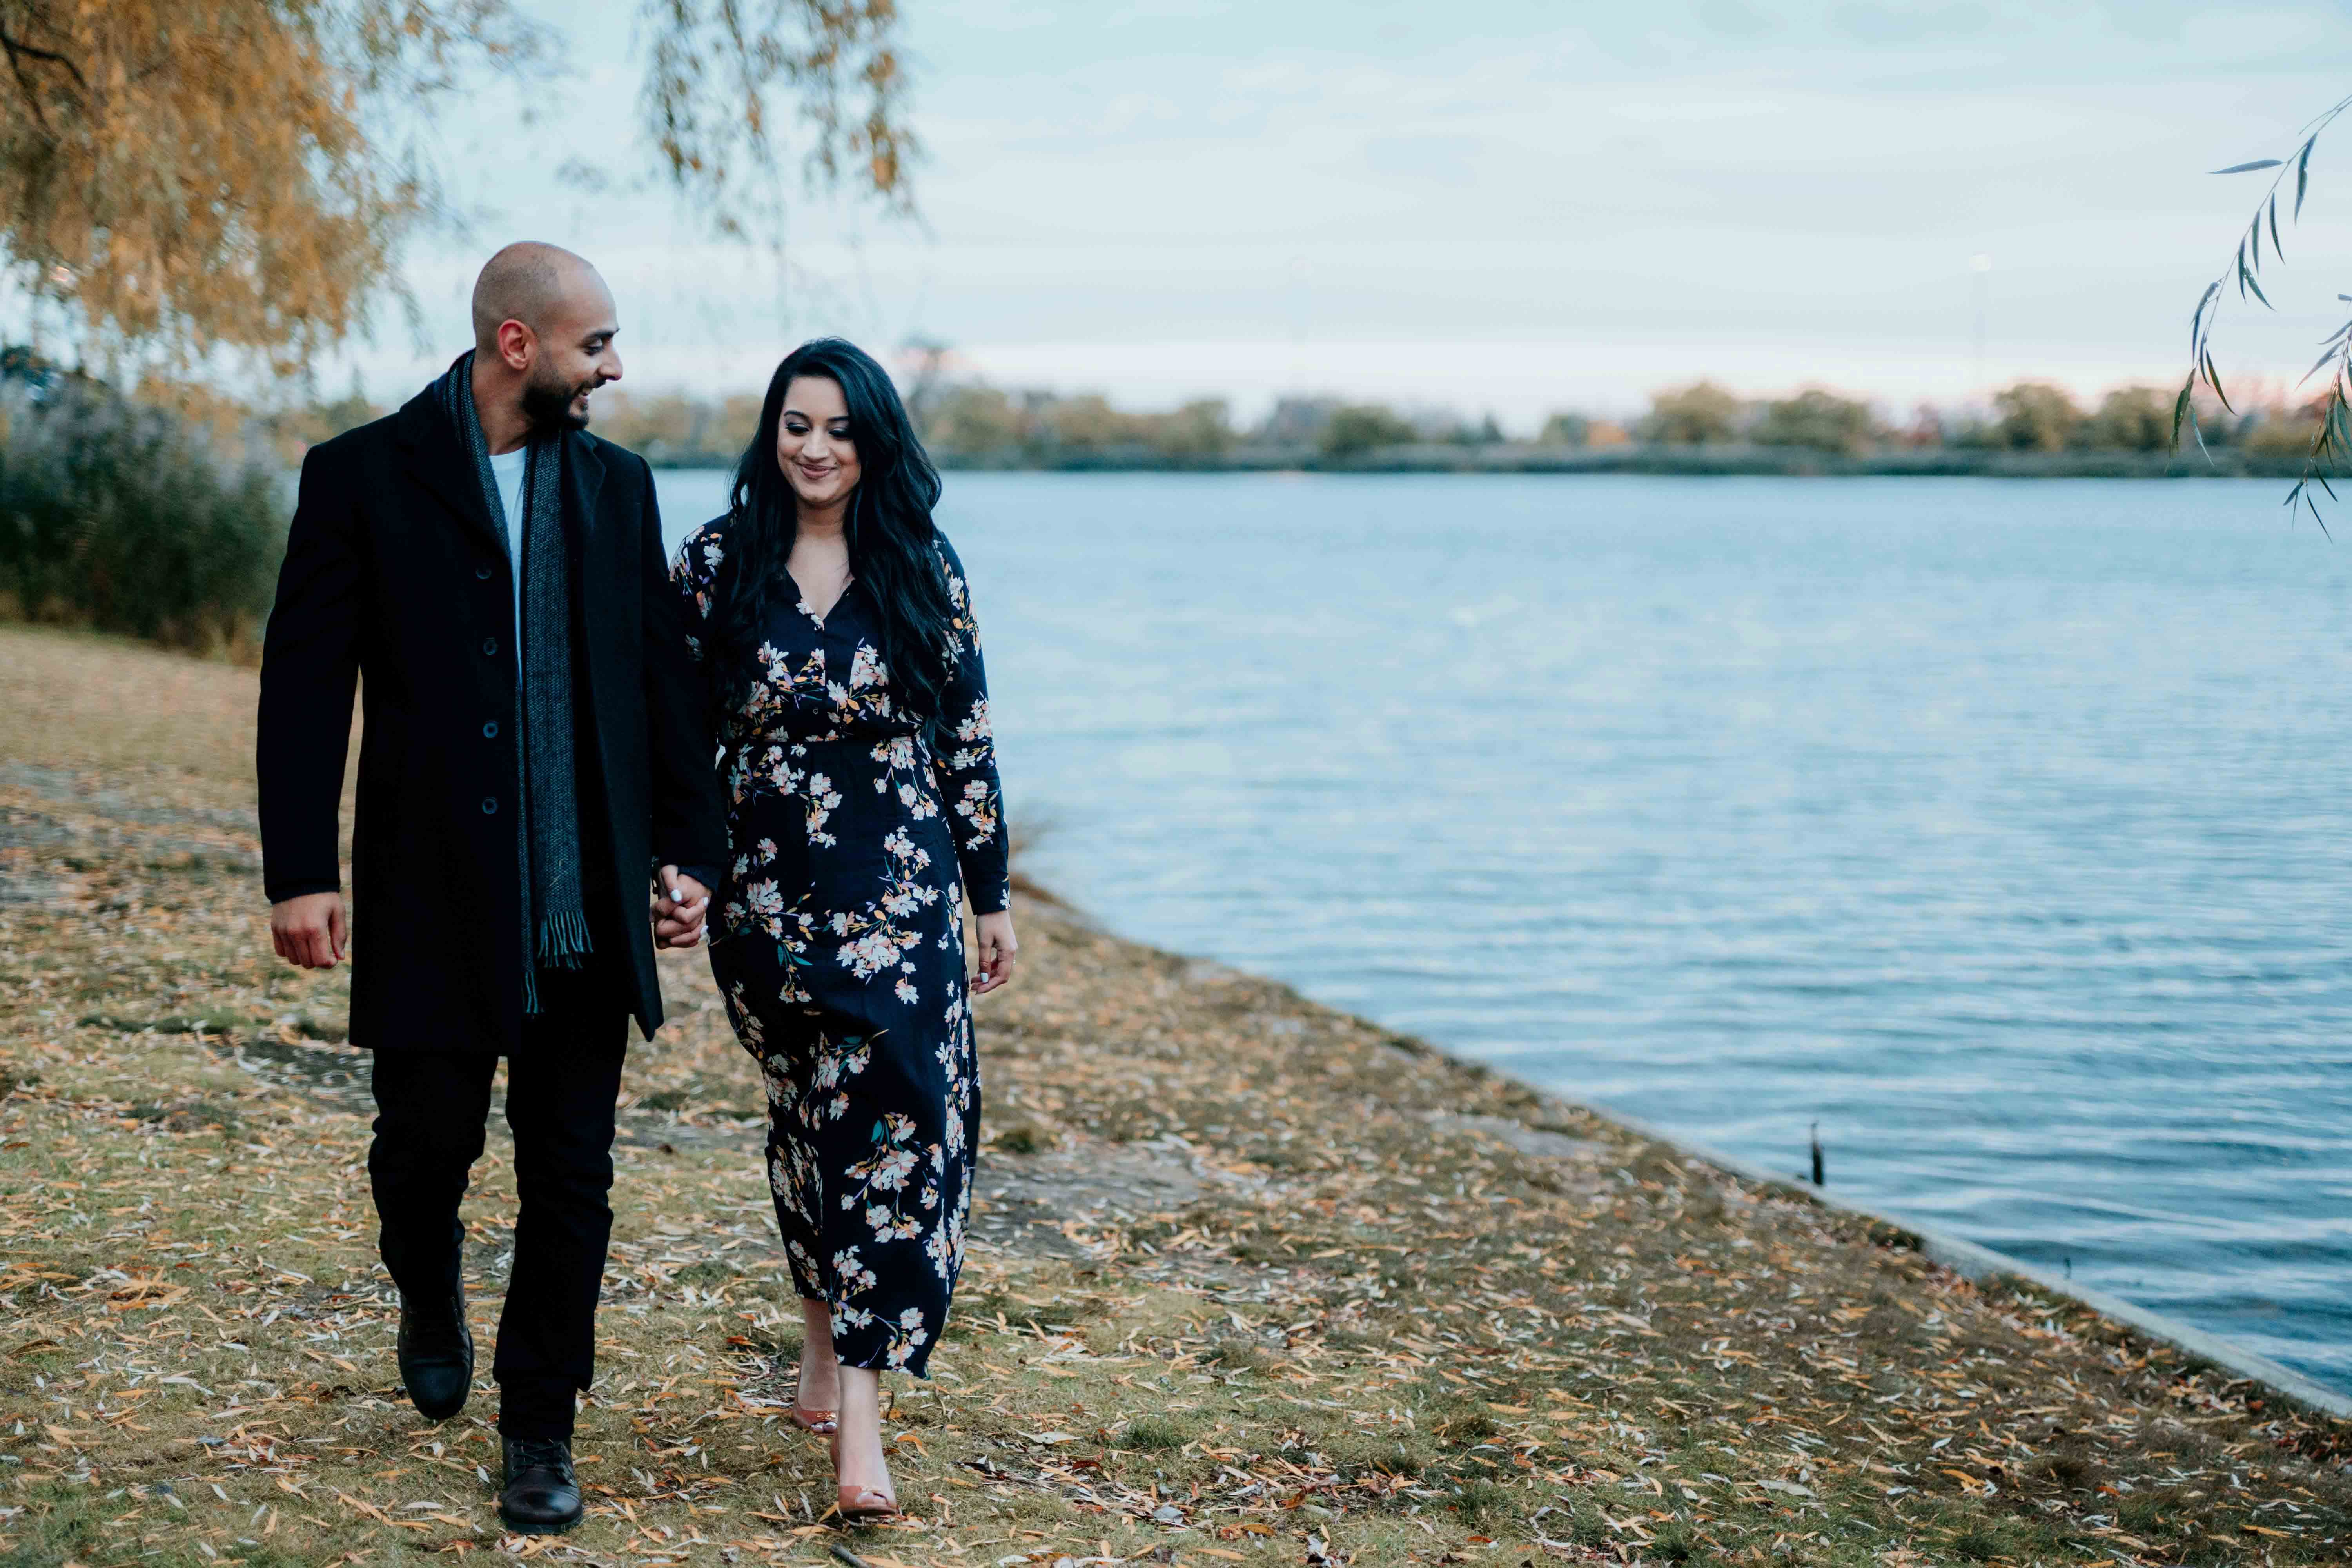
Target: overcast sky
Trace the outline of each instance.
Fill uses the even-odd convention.
[[[761,255],[720,243],[658,188],[591,197],[550,178],[569,156],[641,175],[628,3],[545,5],[570,37],[568,72],[436,117],[443,160],[478,217],[471,237],[413,245],[405,272],[436,336],[424,351],[394,315],[351,365],[378,398],[400,396],[462,345],[465,294],[482,255],[508,237],[551,238],[590,255],[616,287],[632,382],[718,392],[755,388],[793,341],[841,331],[880,353],[918,336],[951,343],[975,373],[1003,384],[1099,390],[1133,407],[1225,395],[1245,414],[1294,389],[1489,411],[1523,428],[1554,407],[1635,410],[1658,385],[1706,374],[1759,395],[1822,382],[1904,407],[2038,374],[2087,391],[2131,377],[2176,380],[2189,307],[2228,257],[2261,177],[2210,178],[2206,170],[2283,150],[2305,121],[2352,89],[2352,19],[2340,5],[1909,4],[1652,0],[1642,5],[1315,0],[907,0],[921,224],[807,204],[794,216],[790,283]],[[2297,374],[2352,282],[2352,119],[2314,162],[2315,191],[2268,321],[2238,311],[2225,370]],[[535,128],[517,130],[517,100],[545,110]]]

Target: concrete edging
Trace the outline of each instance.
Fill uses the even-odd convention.
[[[1973,1281],[2004,1275],[2019,1277],[2243,1379],[2252,1380],[2291,1403],[2340,1419],[2352,1420],[2352,1397],[2327,1389],[2287,1367],[2206,1331],[1984,1246],[1832,1196],[1826,1191],[1664,1131],[1637,1119],[1601,1108],[1579,1104],[1575,1108],[1751,1183],[1801,1196],[1831,1210],[1873,1220],[1916,1237],[1923,1256]]]

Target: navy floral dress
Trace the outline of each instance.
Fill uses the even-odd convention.
[[[828,1303],[842,1363],[923,1373],[961,1267],[980,1100],[961,906],[966,893],[979,914],[1008,907],[1008,850],[980,647],[961,563],[942,537],[936,543],[956,617],[941,714],[929,726],[904,706],[881,656],[875,605],[854,581],[821,622],[789,579],[772,595],[747,697],[723,717],[719,760],[728,789],[730,866],[714,905],[709,961],[741,1044],[762,1064],[769,1100],[768,1171],[797,1292]],[[672,574],[698,633],[732,587],[725,519],[704,525],[683,546]],[[688,639],[713,690],[733,690],[747,672],[713,668],[698,635]]]

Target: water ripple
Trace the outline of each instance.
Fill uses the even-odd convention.
[[[2274,486],[2232,484],[951,475],[945,514],[977,588],[1014,816],[1049,826],[1034,872],[1124,931],[1285,977],[1319,998],[1792,1173],[1818,1120],[1839,1193],[2061,1268],[2352,1391],[2352,812],[2340,776],[2352,706],[2346,607],[2352,553],[2276,521]],[[681,527],[716,509],[716,478],[663,475],[664,509]]]

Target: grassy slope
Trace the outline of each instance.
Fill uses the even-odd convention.
[[[932,1384],[899,1386],[889,1430],[912,1522],[853,1542],[874,1563],[1128,1558],[1178,1562],[2336,1563],[2351,1558],[2345,1436],[2032,1291],[1982,1292],[1924,1263],[1895,1237],[1689,1164],[1608,1124],[1261,982],[1122,942],[1032,903],[1022,984],[982,1008],[993,1221],[1056,1193],[1045,1224],[983,1226]],[[665,962],[677,1020],[632,1058],[599,1387],[581,1429],[594,1517],[561,1542],[501,1542],[491,1502],[493,1389],[447,1426],[425,1426],[399,1397],[364,1176],[365,1100],[339,1046],[344,978],[299,976],[268,957],[248,813],[251,674],[86,637],[0,629],[0,1565],[373,1562],[475,1550],[626,1563],[825,1560],[824,1450],[780,1424],[796,1334],[758,1163],[757,1089],[696,959]],[[495,1138],[468,1207],[472,1295],[488,1352],[513,1209],[505,1142]]]

